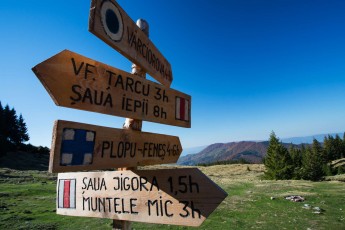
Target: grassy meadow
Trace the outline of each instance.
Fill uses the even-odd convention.
[[[222,203],[198,229],[311,229],[345,229],[345,183],[340,181],[311,182],[307,181],[274,181],[260,180],[264,170],[264,165],[218,165],[199,168],[227,192],[228,196]],[[0,168],[0,229],[112,229],[112,220],[106,219],[60,216],[55,213],[56,185],[56,175],[44,171],[28,170],[17,170],[5,168]],[[196,229],[191,227],[137,223],[132,223],[132,229]],[[303,202],[291,202],[284,198],[289,195],[301,195],[307,199]],[[316,207],[320,207],[321,213],[316,213]]]

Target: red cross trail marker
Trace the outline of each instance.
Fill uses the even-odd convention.
[[[154,78],[165,86],[169,87],[173,79],[171,67],[169,62],[164,57],[144,32],[140,30],[136,24],[119,5],[116,1],[111,0],[107,1],[99,0],[92,0],[89,19],[89,31],[91,32],[102,40],[125,56],[130,60],[142,68]]]
[[[52,98],[57,105],[72,108],[102,113],[112,115],[136,119],[183,127],[191,127],[191,97],[188,95],[126,72],[93,60],[67,50],[65,50],[35,66],[33,70]]]
[[[86,170],[97,170],[124,167],[133,167],[145,165],[176,163],[182,151],[182,147],[178,137],[151,133],[141,132],[125,129],[117,129],[66,121],[59,120],[55,122],[53,134],[53,142],[51,150],[49,169],[50,172],[68,172]]]
[[[198,226],[208,217],[227,196],[227,193],[196,168],[185,168],[183,169],[171,169],[127,171],[91,172],[67,173],[59,173],[57,189],[58,193],[57,209],[57,213],[62,215],[107,218],[121,220],[175,225]],[[72,185],[75,180],[75,187],[65,187],[66,181],[70,181]]]

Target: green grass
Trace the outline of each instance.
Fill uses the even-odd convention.
[[[56,214],[55,200],[56,198],[56,178],[50,174],[44,172],[34,171],[18,171],[14,170],[0,169],[0,229],[43,229],[41,230],[58,229],[111,229],[110,220],[103,219],[60,216]]]
[[[231,187],[236,192],[228,194],[231,195],[219,208],[220,213],[225,215],[219,218],[227,222],[228,227],[232,226],[232,229],[246,229],[250,228],[263,229],[329,229],[330,225],[334,229],[343,229],[345,225],[345,217],[344,213],[345,203],[343,200],[344,185],[337,183],[315,183],[307,182],[308,186],[304,188],[305,182],[295,182],[291,184],[279,181],[277,182],[269,182],[257,184],[253,183],[249,184],[253,187],[248,187],[249,190],[244,190],[242,185]],[[292,195],[302,193],[308,199],[304,202],[298,203],[287,201],[284,197],[289,194]],[[326,211],[322,214],[314,214],[312,209],[304,209],[302,204],[309,204],[313,207],[319,207]],[[238,194],[238,190],[243,192],[239,195],[231,196],[233,194]],[[273,200],[270,199],[271,196],[276,198]],[[232,207],[236,207],[231,211]]]
[[[249,172],[246,165],[228,165],[224,166],[201,167],[202,171],[223,188],[229,195],[222,203],[198,229],[309,229],[345,229],[345,183],[336,181],[313,182],[305,181],[274,181],[260,180],[261,171],[251,168]],[[112,220],[106,219],[63,216],[55,214],[56,180],[55,175],[40,171],[26,171],[12,170],[1,168],[0,173],[0,229],[111,229]],[[196,229],[190,227],[136,223],[131,225],[135,229]],[[288,195],[301,195],[306,198],[306,202],[296,203],[284,199]],[[315,214],[312,209],[304,209],[303,204],[308,204],[312,207],[319,207],[325,211],[321,214]],[[238,167],[237,172],[233,171],[234,167]],[[239,166],[244,168],[239,170]],[[271,201],[271,197],[276,198]]]

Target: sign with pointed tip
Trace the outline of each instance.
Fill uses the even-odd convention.
[[[100,0],[92,0],[89,19],[89,31],[95,35],[113,48],[117,50],[131,61],[145,70],[145,71],[162,84],[168,87],[170,86],[173,79],[171,67],[170,63],[168,62],[144,32],[140,30],[136,24],[119,5],[116,1],[110,0],[106,1]]]
[[[217,207],[227,196],[227,193],[223,190],[199,170],[196,168],[182,168],[178,169],[165,169],[153,170],[123,171],[91,172],[67,173],[59,173],[57,187],[57,214],[72,216],[77,216],[92,217],[162,224],[193,226],[200,226],[203,222]]]
[[[191,127],[191,97],[188,95],[129,73],[82,56],[68,50],[65,50],[35,66],[33,70],[52,98],[57,105],[66,107],[124,117],[183,127]]]
[[[178,137],[165,135],[142,132],[125,129],[118,129],[66,121],[59,120],[55,122],[53,134],[53,139],[50,157],[49,172],[67,172],[87,170],[98,170],[114,168],[131,167],[160,164],[176,163],[182,151],[182,147]]]

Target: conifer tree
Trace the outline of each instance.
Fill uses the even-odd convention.
[[[295,179],[300,179],[300,172],[302,165],[302,151],[299,149],[295,147],[291,144],[290,147],[289,152],[291,157],[293,168],[293,174],[292,178]]]
[[[10,150],[14,150],[20,147],[20,144],[24,142],[29,140],[29,137],[26,125],[23,116],[21,115],[18,117],[15,109],[13,107],[12,109],[7,105],[3,108],[0,101],[0,154],[3,154]]]
[[[15,110],[14,108],[10,109],[11,108],[7,105],[6,104],[5,111],[5,125],[7,141],[9,141],[11,144],[15,144],[16,138],[17,140],[18,132],[17,115]]]
[[[7,148],[6,140],[5,135],[5,130],[4,113],[4,107],[3,109],[2,105],[0,101],[0,156],[2,155],[6,152]]]
[[[321,179],[324,175],[323,164],[321,157],[323,150],[321,145],[315,138],[313,141],[312,147],[308,147],[306,150],[305,154],[303,155],[302,166],[302,178],[308,180],[316,181]]]
[[[325,175],[329,176],[333,175],[331,166],[329,164],[331,158],[334,152],[333,143],[334,138],[331,136],[329,135],[324,137],[323,148],[323,150],[320,157],[323,165],[323,170]]]
[[[339,156],[339,158],[345,158],[345,132],[343,135],[343,139],[339,138],[340,139],[341,147],[340,146],[341,150]]]
[[[339,136],[338,134],[337,134],[334,140],[334,151],[335,151],[333,155],[333,159],[330,160],[336,160],[342,158],[343,155],[345,155],[343,152],[343,141]]]
[[[274,179],[276,180],[281,179],[290,179],[292,178],[293,168],[292,161],[287,149],[285,148],[276,136],[274,132],[272,132],[270,136],[269,143],[266,156],[264,160],[264,165],[265,163],[266,169],[265,176],[269,179]]]
[[[323,147],[323,151],[321,155],[321,159],[324,164],[326,164],[333,158],[334,152],[334,145],[333,147],[334,138],[331,136],[329,135],[324,137]]]
[[[4,107],[3,109],[2,105],[0,100],[0,138],[1,140],[4,136]]]
[[[21,113],[17,121],[18,131],[18,137],[17,144],[23,143],[24,142],[29,141],[29,136],[25,121],[24,120],[22,115]]]

